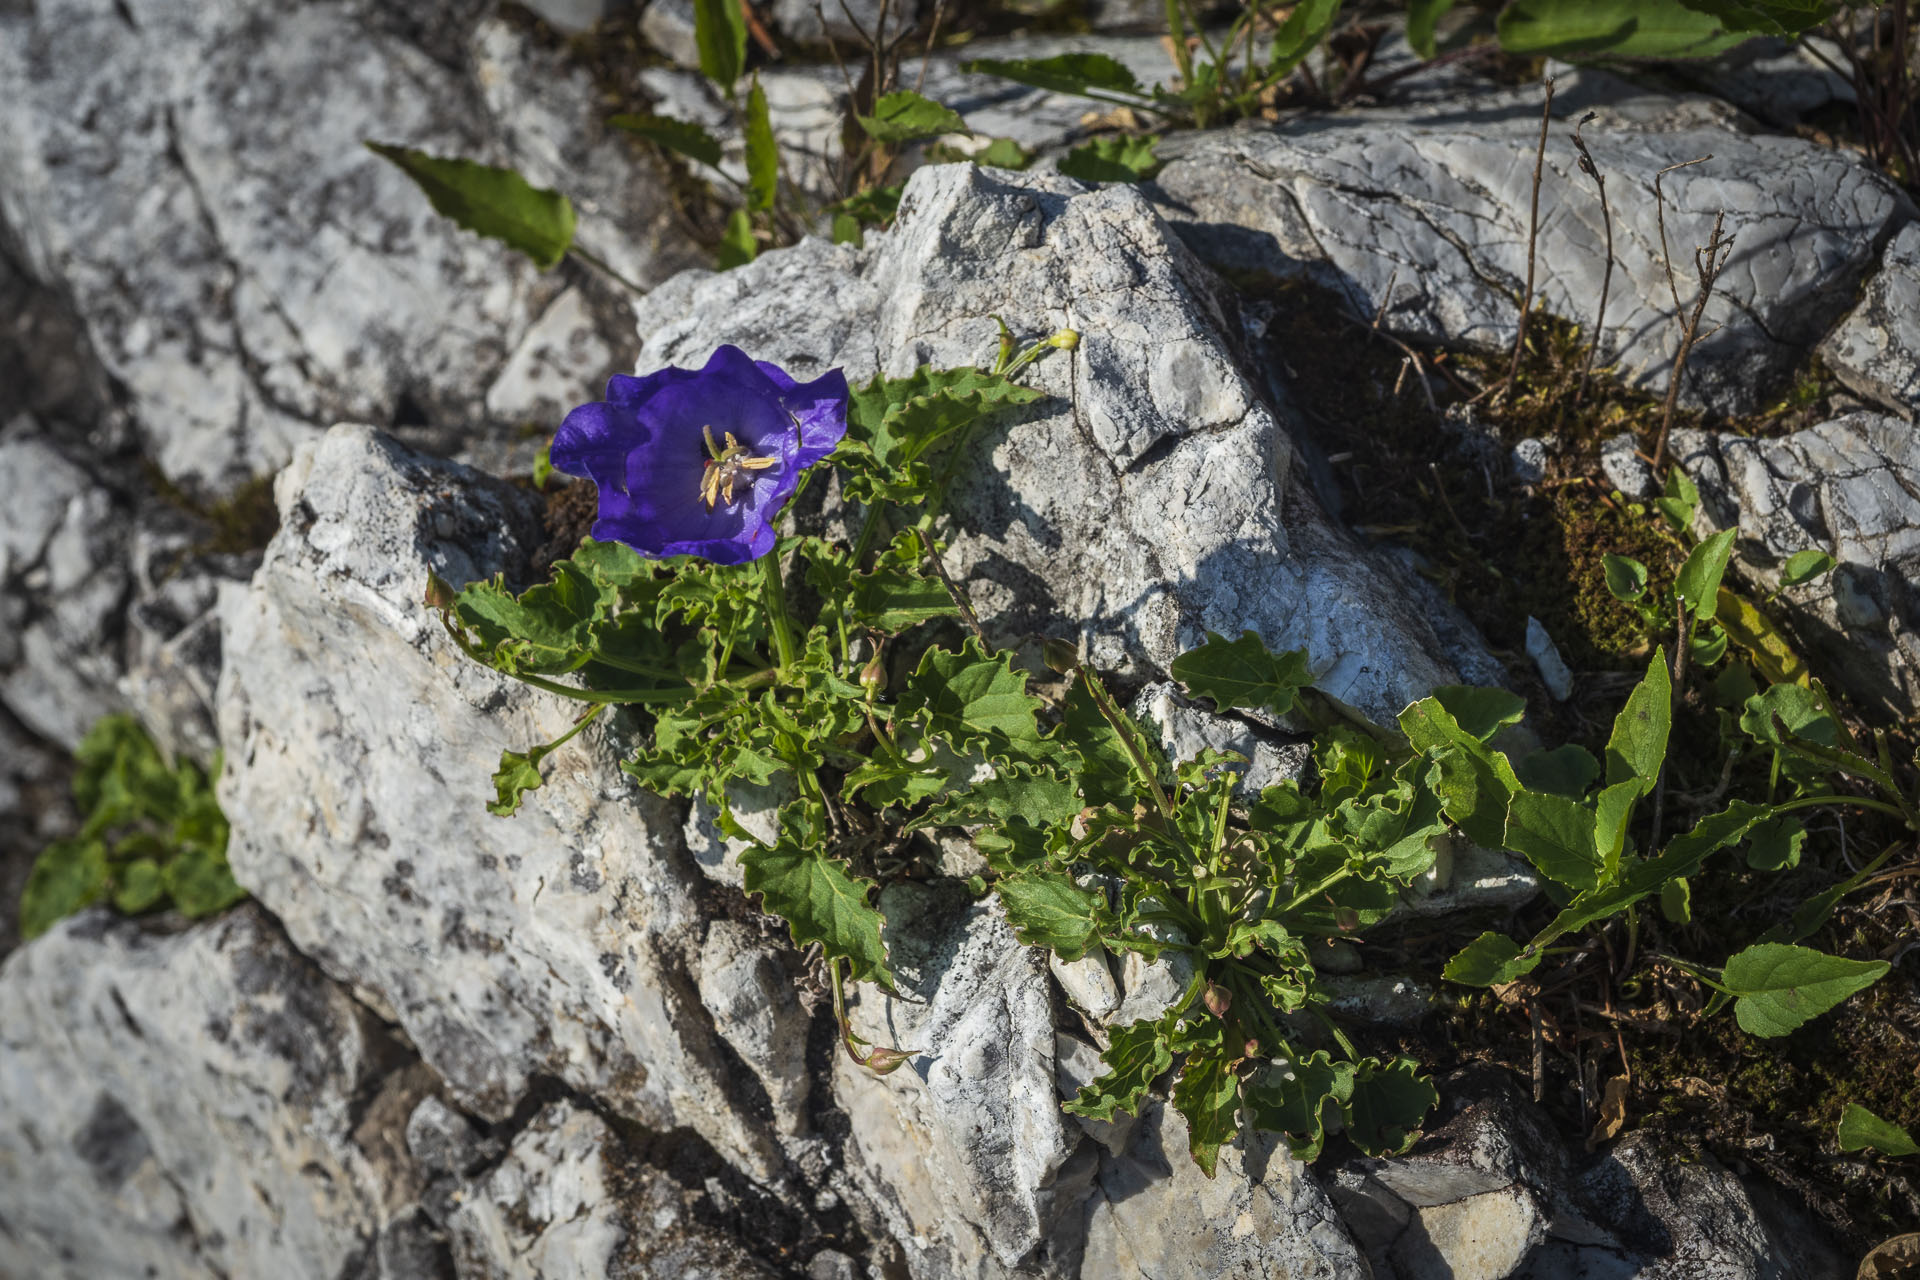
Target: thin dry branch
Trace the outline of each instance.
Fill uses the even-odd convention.
[[[1652,459],[1652,468],[1657,476],[1663,463],[1670,434],[1673,416],[1688,359],[1698,339],[1701,320],[1715,284],[1730,257],[1735,237],[1723,233],[1724,210],[1716,215],[1708,243],[1695,249],[1695,261],[1699,290],[1691,312],[1687,318],[1670,376],[1668,389],[1663,407],[1661,429]]]
[[[1583,400],[1602,339],[1614,261],[1612,224],[1604,177],[1599,171],[1582,136],[1584,125],[1596,118],[1596,113],[1588,112],[1577,124],[1573,134],[1574,145],[1579,155],[1579,167],[1595,181],[1603,217],[1606,259],[1593,334],[1574,399],[1576,406]]]
[[[1539,224],[1539,197],[1555,82],[1550,76],[1544,81],[1545,91],[1535,165],[1532,174],[1526,281],[1513,351],[1505,385],[1510,388],[1516,378],[1524,349],[1535,286],[1536,253]]]
[[[1662,254],[1662,260],[1673,303],[1673,314],[1676,321],[1680,320],[1682,309],[1678,296],[1664,222],[1664,196],[1661,184],[1666,174],[1712,160],[1714,156],[1710,153],[1696,159],[1668,166],[1657,173],[1654,182],[1656,201],[1656,215]]]

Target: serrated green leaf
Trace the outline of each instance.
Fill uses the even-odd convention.
[[[1544,876],[1576,890],[1593,889],[1601,882],[1602,863],[1595,841],[1595,813],[1580,803],[1555,795],[1519,790],[1509,800],[1503,846],[1526,857]]]
[[[740,0],[693,0],[695,38],[701,71],[730,99],[746,61],[747,25]]]
[[[1049,58],[1008,60],[988,59],[973,60],[962,64],[962,70],[969,73],[994,75],[1048,91],[1088,96],[1089,90],[1140,97],[1143,91],[1132,72],[1123,64],[1108,55],[1093,53],[1068,53]]]
[[[1160,170],[1161,164],[1155,154],[1159,137],[1150,135],[1142,137],[1113,137],[1097,139],[1074,149],[1059,161],[1057,168],[1062,175],[1088,182],[1138,182],[1147,180]]]
[[[1806,834],[1805,828],[1798,819],[1783,815],[1758,824],[1748,833],[1747,865],[1755,870],[1772,871],[1790,869],[1798,865]]]
[[[1456,0],[1409,0],[1406,30],[1407,41],[1422,60],[1431,60],[1437,55],[1436,28],[1439,19],[1454,7]]]
[[[958,113],[911,90],[899,90],[883,97],[877,102],[872,116],[855,116],[861,127],[873,140],[882,143],[899,143],[943,135],[969,132],[964,120]]]
[[[730,215],[720,243],[716,251],[716,268],[722,272],[753,262],[758,254],[758,243],[755,236],[751,214],[745,209],[736,209]]]
[[[1150,1087],[1173,1066],[1170,1044],[1171,1017],[1130,1023],[1110,1028],[1110,1045],[1101,1055],[1104,1073],[1079,1091],[1075,1098],[1064,1105],[1065,1111],[1091,1119],[1111,1122],[1120,1114],[1136,1114]]]
[[[227,909],[245,898],[247,893],[234,879],[224,853],[189,846],[181,850],[161,868],[164,887],[174,906],[190,919],[198,919]]]
[[[1536,751],[1520,759],[1513,767],[1520,783],[1528,789],[1580,800],[1601,774],[1601,766],[1591,753],[1577,744],[1566,744],[1551,750]]]
[[[54,842],[41,851],[31,868],[19,903],[21,937],[29,941],[43,934],[58,921],[102,899],[110,891],[111,881],[105,845],[97,839],[69,839]]]
[[[1190,1052],[1186,1065],[1170,1094],[1173,1105],[1188,1120],[1190,1156],[1206,1177],[1214,1178],[1219,1148],[1233,1141],[1238,1131],[1239,1099],[1239,1078],[1231,1068],[1222,1047]]]
[[[1920,1147],[1906,1129],[1886,1120],[1860,1104],[1848,1103],[1837,1127],[1836,1140],[1841,1151],[1855,1151],[1871,1148],[1889,1156],[1898,1157],[1920,1155]]]
[[[818,942],[827,956],[848,959],[852,978],[894,985],[882,936],[884,916],[868,902],[875,882],[852,875],[844,862],[827,853],[824,815],[802,802],[782,810],[779,836],[772,847],[751,843],[741,854],[745,891],[760,894],[765,910],[786,920],[796,947]]]
[[[889,471],[916,461],[989,413],[1039,399],[1041,393],[995,374],[972,368],[938,370],[925,366],[903,380],[879,377],[854,390],[849,410],[849,436],[869,446],[877,462]]]
[[[1735,995],[1735,1019],[1746,1032],[1767,1038],[1785,1035],[1877,981],[1889,970],[1887,962],[1851,960],[1790,944],[1762,943],[1747,948],[1729,959],[1723,974],[1724,986]]]
[[[1377,1158],[1403,1154],[1419,1136],[1419,1125],[1438,1102],[1438,1094],[1430,1078],[1419,1074],[1418,1064],[1410,1059],[1400,1058],[1384,1064],[1372,1059],[1362,1060],[1354,1073],[1350,1095],[1342,1104],[1348,1136],[1362,1152]]]
[[[645,138],[676,153],[712,167],[718,167],[722,154],[721,144],[703,128],[692,122],[649,114],[623,113],[608,118],[610,125]]]
[[[1513,0],[1500,15],[1497,29],[1502,48],[1510,54],[1566,57],[1677,58],[1713,57],[1744,41],[1748,33],[1729,33],[1716,17],[1680,6],[1671,0]]]
[[[1783,588],[1797,587],[1813,581],[1833,570],[1838,565],[1834,557],[1821,549],[1809,548],[1789,556],[1782,569],[1781,584]]]
[[[1606,779],[1609,785],[1637,778],[1650,789],[1657,782],[1665,758],[1671,722],[1672,686],[1664,653],[1656,648],[1642,681],[1636,685],[1614,723],[1606,748]]]
[[[1731,555],[1738,529],[1729,529],[1708,537],[1695,547],[1679,572],[1676,583],[1676,593],[1696,619],[1712,617],[1717,608],[1720,585]]]
[[[366,147],[402,170],[427,196],[434,209],[466,229],[504,243],[527,256],[543,271],[555,267],[572,246],[576,215],[566,195],[533,186],[515,171],[466,160],[436,157],[422,151],[368,141]]]
[[[1602,559],[1604,580],[1609,593],[1619,600],[1630,604],[1639,601],[1646,591],[1648,583],[1648,569],[1644,563],[1634,558],[1607,553]]]
[[[1511,938],[1489,931],[1481,935],[1450,959],[1442,972],[1448,980],[1471,986],[1490,987],[1513,981],[1528,972],[1538,964],[1538,955],[1527,955],[1527,949]]]
[[[1003,651],[989,657],[977,639],[969,638],[958,653],[938,647],[928,648],[915,672],[905,682],[897,704],[897,717],[923,723],[927,732],[945,739],[957,749],[977,748],[991,755],[1003,752],[1013,744],[1036,744],[1040,736],[1036,715],[1044,702],[1027,692],[1027,674],[1011,669],[1011,654]]]
[[[752,81],[743,116],[743,127],[747,176],[747,209],[755,211],[772,210],[778,191],[779,163],[778,145],[771,127],[766,96],[756,75]]]
[[[1304,649],[1274,654],[1255,633],[1249,630],[1232,642],[1209,630],[1204,643],[1176,657],[1169,671],[1195,695],[1211,699],[1221,711],[1233,708],[1260,708],[1280,716],[1292,711],[1300,689],[1310,686],[1312,679]]]
[[[1070,878],[1057,873],[1030,871],[1000,879],[995,887],[1021,943],[1049,948],[1065,961],[1077,961],[1097,942],[1106,903],[1100,895],[1080,888]]]
[[[1039,826],[1067,825],[1084,807],[1075,780],[1028,766],[997,766],[996,776],[950,795],[907,824],[907,830],[933,826],[956,826],[982,822],[1007,823],[1017,818]]]
[[[1250,1123],[1257,1129],[1282,1135],[1296,1159],[1309,1162],[1319,1158],[1325,1139],[1324,1110],[1327,1102],[1342,1103],[1351,1095],[1354,1067],[1352,1063],[1334,1062],[1324,1049],[1296,1062],[1274,1062],[1251,1076],[1242,1089]]]
[[[496,816],[510,816],[518,812],[524,793],[539,788],[544,782],[536,764],[541,755],[537,751],[532,754],[503,750],[500,764],[491,779],[496,788],[497,798],[487,803],[487,811]]]

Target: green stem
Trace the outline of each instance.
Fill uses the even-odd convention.
[[[645,294],[647,290],[642,286],[627,278],[602,259],[576,244],[569,246],[569,252],[584,262],[602,272],[637,295]]]
[[[1912,816],[1896,805],[1871,798],[1834,794],[1802,797],[1772,806],[1776,812],[1784,813],[1800,809],[1831,805],[1845,805],[1858,807],[1897,818],[1913,826]]]
[[[674,681],[681,681],[684,677],[677,671],[616,657],[597,650],[589,653],[586,660],[631,673],[649,676],[659,679]],[[724,670],[726,664],[722,662],[720,669]]]
[[[778,549],[761,557],[764,602],[775,643],[778,665],[783,671],[795,664],[797,652],[787,609],[785,591],[779,563]]]
[[[1333,886],[1350,877],[1353,873],[1349,868],[1342,868],[1297,895],[1278,911],[1269,915],[1281,917],[1287,916],[1297,909],[1328,891]]]
[[[606,709],[607,704],[602,703],[593,706],[582,715],[578,717],[572,727],[558,738],[529,752],[530,759],[536,762],[564,745],[581,732]]]
[[[1159,812],[1171,822],[1175,816],[1174,808],[1158,780],[1156,773],[1139,749],[1133,737],[1132,726],[1126,722],[1100,682],[1084,666],[1079,669],[1083,682],[1099,711],[1116,733],[1141,779],[1147,784]]]

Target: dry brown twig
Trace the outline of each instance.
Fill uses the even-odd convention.
[[[1516,379],[1525,343],[1535,286],[1536,251],[1539,226],[1539,198],[1555,83],[1551,77],[1544,80],[1545,92],[1535,164],[1532,175],[1526,282],[1519,317],[1515,342],[1509,368],[1502,393],[1503,397]]]
[[[1577,124],[1573,134],[1573,143],[1579,155],[1579,168],[1595,181],[1603,218],[1606,259],[1593,334],[1574,399],[1576,406],[1583,400],[1602,339],[1614,261],[1612,224],[1604,177],[1599,171],[1582,136],[1584,125],[1596,118],[1596,113],[1588,112]]]
[[[1700,336],[1699,327],[1714,286],[1730,257],[1735,237],[1724,233],[1724,211],[1717,213],[1707,244],[1696,247],[1694,257],[1699,290],[1692,309],[1686,320],[1671,372],[1663,408],[1660,432],[1652,460],[1653,471],[1658,474],[1664,460],[1674,413],[1687,361]]]

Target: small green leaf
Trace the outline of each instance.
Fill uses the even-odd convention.
[[[1443,974],[1448,980],[1472,986],[1491,987],[1513,981],[1536,966],[1539,957],[1526,955],[1526,949],[1512,939],[1494,932],[1485,932],[1449,960]]]
[[[1233,1141],[1238,1132],[1239,1078],[1230,1067],[1222,1047],[1193,1050],[1171,1093],[1171,1102],[1188,1122],[1190,1155],[1206,1177],[1214,1178],[1219,1148]]]
[[[1097,940],[1105,902],[1098,894],[1081,889],[1063,874],[1035,871],[1002,878],[996,886],[1008,917],[1021,943],[1049,948],[1065,961],[1078,961]]]
[[[1811,582],[1832,571],[1837,565],[1835,558],[1823,550],[1811,548],[1792,554],[1786,561],[1781,574],[1781,588],[1792,588]]]
[[[1842,1114],[1836,1136],[1841,1151],[1855,1151],[1871,1148],[1889,1156],[1900,1157],[1920,1155],[1920,1144],[1916,1144],[1908,1130],[1884,1119],[1865,1107],[1855,1103],[1849,1103]]]
[[[1627,828],[1638,800],[1648,792],[1649,788],[1643,779],[1631,778],[1604,788],[1595,801],[1594,843],[1601,865],[1601,883],[1610,882],[1615,878],[1624,852]]]
[[[1726,988],[1736,996],[1735,1019],[1743,1030],[1764,1037],[1783,1036],[1877,981],[1890,968],[1886,962],[1848,960],[1796,945],[1763,943],[1749,947],[1728,960],[1723,977]]]
[[[794,944],[799,948],[818,941],[828,956],[849,959],[852,978],[893,984],[882,939],[884,916],[868,902],[870,893],[877,887],[872,881],[851,875],[845,863],[826,852],[825,816],[800,803],[783,810],[779,836],[772,847],[751,843],[741,855],[745,891],[761,895],[764,909],[787,920]]]
[[[1070,53],[1039,60],[1011,60],[981,59],[963,63],[961,70],[970,73],[995,75],[1037,88],[1069,94],[1088,95],[1090,90],[1141,97],[1142,89],[1132,72],[1123,64],[1108,55],[1093,53]]]
[[[1717,609],[1720,584],[1729,560],[1737,533],[1737,529],[1729,529],[1713,535],[1696,546],[1681,569],[1676,582],[1676,593],[1696,619],[1712,617]]]
[[[468,230],[499,240],[529,257],[542,271],[555,267],[573,244],[576,213],[566,195],[534,187],[513,170],[463,160],[436,157],[414,149],[369,142],[364,145],[405,172],[426,194],[435,210]]]
[[[1150,1087],[1173,1065],[1169,1040],[1171,1017],[1130,1023],[1111,1028],[1109,1047],[1101,1056],[1105,1071],[1063,1106],[1068,1112],[1096,1120],[1111,1122],[1120,1114],[1136,1114]]]
[[[774,207],[778,190],[779,166],[778,145],[771,127],[766,96],[756,75],[752,81],[743,116],[748,197],[747,208],[752,211],[767,211]]]
[[[995,374],[972,368],[937,370],[924,366],[905,379],[878,377],[854,390],[849,410],[849,436],[868,445],[879,463],[890,470],[919,459],[983,417],[1004,408],[1039,400],[1039,392]]]
[[[1681,467],[1675,466],[1670,469],[1662,497],[1654,499],[1653,504],[1673,530],[1684,535],[1690,532],[1700,501],[1696,486]]]
[[[1671,723],[1672,685],[1664,653],[1656,647],[1645,674],[1617,716],[1606,749],[1606,780],[1610,785],[1637,778],[1650,790],[1657,781],[1666,755]]]
[[[1290,74],[1324,39],[1331,29],[1342,6],[1341,0],[1301,0],[1274,34],[1266,76],[1271,80]]]
[[[1349,1138],[1366,1154],[1381,1157],[1403,1154],[1419,1136],[1419,1124],[1438,1102],[1438,1094],[1430,1078],[1420,1074],[1417,1062],[1400,1057],[1384,1065],[1370,1058],[1360,1062],[1353,1078],[1350,1098],[1342,1103]]]
[[[668,117],[644,114],[622,113],[608,119],[610,125],[645,138],[676,153],[711,167],[718,167],[722,154],[721,144],[698,124]]]
[[[1839,726],[1816,693],[1810,687],[1794,684],[1777,684],[1748,699],[1739,722],[1741,729],[1763,745],[1786,746],[1794,739],[1801,739],[1823,747],[1835,747],[1839,740]]]
[[[1683,925],[1692,920],[1690,882],[1686,877],[1678,877],[1667,882],[1660,891],[1661,914],[1671,923]]]
[[[835,213],[832,219],[830,237],[833,244],[848,244],[858,248],[864,247],[864,232],[859,220],[847,213]]]
[[[105,846],[98,839],[68,839],[50,844],[38,855],[30,871],[20,901],[20,930],[25,941],[38,937],[62,919],[104,898],[112,888]]]
[[[1432,60],[1437,54],[1435,31],[1439,19],[1453,8],[1457,0],[1409,0],[1406,33],[1408,43],[1423,60]]]
[[[1097,139],[1074,149],[1058,162],[1058,173],[1087,182],[1140,182],[1150,178],[1162,167],[1155,155],[1158,136],[1105,138]]]
[[[1626,603],[1634,603],[1644,595],[1648,585],[1648,571],[1646,565],[1637,559],[1611,554],[1603,556],[1603,570],[1607,589],[1615,598]]]
[[[1209,630],[1203,644],[1174,658],[1170,670],[1193,694],[1211,699],[1219,709],[1258,708],[1283,716],[1293,709],[1299,690],[1313,683],[1304,649],[1277,654],[1268,649],[1255,632],[1248,630],[1232,642]]]
[[[1592,889],[1600,883],[1602,866],[1595,842],[1595,813],[1578,802],[1557,795],[1520,791],[1510,797],[1503,846],[1526,857],[1536,868],[1553,881],[1577,890]]]
[[[726,271],[752,262],[758,254],[758,243],[755,236],[751,214],[745,209],[736,209],[729,216],[726,228],[716,254],[717,270]]]
[[[1790,816],[1780,816],[1759,824],[1750,831],[1747,864],[1753,869],[1767,871],[1790,869],[1798,865],[1807,832],[1799,820]]]
[[[539,788],[544,782],[536,764],[543,754],[537,750],[530,754],[503,749],[500,764],[491,779],[496,788],[497,798],[487,803],[487,811],[496,816],[510,816],[516,813],[521,804],[524,793]]]
[[[1242,1089],[1250,1122],[1260,1130],[1280,1134],[1287,1142],[1294,1158],[1309,1162],[1318,1158],[1325,1140],[1324,1108],[1327,1101],[1344,1102],[1351,1094],[1354,1071],[1352,1063],[1335,1063],[1324,1049],[1296,1062],[1275,1061],[1256,1072]]]
[[[163,879],[166,891],[174,906],[190,919],[197,919],[223,911],[246,897],[246,892],[234,879],[223,852],[190,847],[182,850],[163,866]]]
[[[1033,162],[1034,154],[1015,140],[1008,138],[995,138],[983,149],[975,153],[973,160],[979,165],[1020,171],[1028,168]]]
[[[693,0],[695,36],[701,70],[730,100],[733,96],[736,83],[745,66],[746,56],[747,28],[741,0]]]
[[[966,123],[958,113],[911,90],[900,90],[883,96],[876,104],[873,116],[856,116],[862,129],[878,143],[899,143],[947,134],[968,133]]]
[[[1432,696],[1452,717],[1462,732],[1483,743],[1488,741],[1504,728],[1519,723],[1525,715],[1525,701],[1520,696],[1504,689],[1466,686],[1444,686],[1434,690]]]
[[[140,914],[158,905],[166,895],[160,864],[151,857],[141,857],[134,860],[119,868],[114,877],[113,902],[116,910],[126,914]]]

